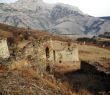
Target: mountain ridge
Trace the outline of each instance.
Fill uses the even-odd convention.
[[[106,16],[102,17],[99,17],[106,20],[110,20],[110,16]]]
[[[63,34],[61,33],[68,34],[73,34],[71,33],[77,34],[81,34],[89,35],[87,34],[93,35],[100,34],[105,32],[109,32],[110,28],[109,27],[110,21],[106,19],[106,20],[102,18],[94,17],[87,15],[82,12],[76,7],[65,4],[60,3],[56,4],[48,4],[44,2],[41,0],[27,0],[29,1],[23,0],[18,0],[17,2],[10,4],[0,4],[0,23],[3,23],[11,25],[18,27],[25,27],[31,29],[29,28],[44,30],[57,34]]]

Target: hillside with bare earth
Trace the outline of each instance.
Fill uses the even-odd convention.
[[[36,58],[36,62],[34,62],[34,64],[32,64],[35,60],[31,59],[30,59],[32,63],[30,63],[27,59],[15,59],[21,57],[21,55],[19,55],[18,48],[16,48],[16,46],[20,48],[24,47],[26,44],[34,40],[40,40],[40,38],[42,38],[46,36],[50,36],[54,38],[52,39],[57,39],[62,40],[62,38],[53,36],[50,33],[42,32],[39,30],[32,30],[28,29],[18,28],[12,26],[1,24],[0,25],[0,38],[7,38],[8,43],[10,51],[11,54],[9,59],[0,59],[0,95],[71,95],[71,91],[67,91],[71,89],[70,88],[65,86],[61,81],[55,78],[53,74],[49,74],[49,73],[45,71],[46,72],[41,73],[41,71],[39,71],[39,68],[45,67],[42,65],[46,65],[43,62],[43,61],[38,61],[38,57],[35,56]],[[37,66],[34,65],[40,62],[41,66],[37,65]],[[14,51],[15,55],[14,56],[12,52]],[[22,50],[21,52],[23,52]]]
[[[62,37],[58,35],[53,35],[53,34],[46,31],[41,30],[37,29],[31,29],[23,28],[19,28],[12,26],[6,24],[0,23],[0,28],[1,32],[0,30],[0,36],[9,37],[7,38],[11,37],[16,38],[20,36],[20,34],[24,36],[27,36],[28,38],[28,36],[36,39],[44,36],[49,36],[54,40],[68,41],[71,40],[70,38],[66,37]]]
[[[31,47],[30,41],[40,40],[40,37],[50,36],[52,39],[60,41],[70,41],[68,38],[65,40],[65,37],[60,37],[46,32],[42,32],[39,30],[35,30],[19,28],[2,24],[0,24],[0,37],[2,37],[7,38],[7,39],[10,43],[8,43],[10,47],[9,48],[11,51],[14,50],[14,55],[11,55],[11,58],[4,60],[0,61],[0,94],[3,95],[109,95],[110,93],[110,50],[91,45],[77,45],[79,50],[79,56],[81,61],[81,69],[73,72],[63,73],[58,73],[53,71],[52,73],[48,72],[48,70],[45,71],[41,69],[45,66],[45,61],[41,60],[39,60],[39,56],[34,56],[30,57],[29,55],[28,59],[24,59],[26,58],[20,59],[25,56],[24,55],[19,53],[23,52],[16,48],[16,44],[19,48],[21,48],[27,44],[28,41]],[[53,45],[57,45],[54,47],[56,48],[60,47],[56,44]],[[11,43],[14,43],[14,45],[12,44]]]
[[[46,74],[41,77],[41,75],[39,74],[31,68],[26,68],[25,66],[25,68],[13,70],[1,70],[0,68],[0,95],[68,95],[72,94],[68,91],[68,89],[65,85],[64,86],[62,82],[59,81],[58,82],[54,76],[53,78],[51,74],[49,77],[48,72],[46,76]]]
[[[99,70],[103,71],[109,74],[110,74],[110,50],[100,47],[96,46],[88,45],[78,45],[79,51],[80,59],[89,63],[94,66]]]

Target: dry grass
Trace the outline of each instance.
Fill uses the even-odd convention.
[[[101,64],[99,65],[102,65],[107,68],[109,67],[110,69],[110,50],[104,49],[105,48],[100,48],[95,46],[85,45],[78,45],[79,51],[79,55],[80,59],[85,61],[94,62],[92,63],[97,62]]]
[[[13,37],[13,34],[10,32],[4,31],[0,29],[0,36],[3,37],[7,37],[5,38],[9,37]]]
[[[110,39],[108,38],[99,38],[96,40],[101,41],[110,41]]]
[[[89,92],[90,91],[85,90],[82,90],[78,92],[77,95],[94,95]]]
[[[70,95],[93,95],[93,94],[86,90],[82,90],[77,93],[73,93]]]
[[[13,60],[12,64],[9,66],[9,70],[13,70],[17,69],[17,70],[27,67],[29,67],[28,61],[24,59],[17,61]]]
[[[63,64],[55,64],[54,67],[55,72],[61,73],[65,73],[70,72],[74,70],[75,71],[79,69],[80,69],[80,62],[77,62],[77,65],[74,65],[73,62],[68,63],[70,62],[66,63],[66,64],[61,63]],[[75,64],[76,64],[76,63],[75,62]]]
[[[17,28],[9,25],[3,24],[0,23],[0,32],[3,31],[2,34],[0,34],[1,37],[3,33],[3,36],[8,37],[12,37],[13,35],[13,38],[17,39],[20,35],[19,34],[25,35],[26,34],[30,34],[29,37],[31,37],[33,39],[34,38],[38,38],[44,36],[48,36],[52,38],[54,40],[66,41],[70,40],[68,37],[64,38],[66,37],[62,37],[57,35],[52,35],[51,33],[44,31],[36,29],[37,30],[22,28]]]
[[[44,79],[41,79],[43,78],[39,76],[35,71],[30,68],[29,69],[21,70],[12,70],[7,72],[3,72],[0,76],[1,77],[0,80],[0,93],[4,95],[70,95],[68,94],[63,94],[64,93],[62,89],[61,87],[61,89],[57,89],[58,87],[57,85],[47,80],[44,81]],[[56,93],[58,92],[61,91],[62,94],[58,94]],[[7,94],[4,94],[5,93]]]
[[[34,79],[37,80],[35,79],[39,80],[39,84],[41,81],[41,85],[42,84],[49,88],[59,90],[57,89],[62,89],[66,90],[65,93],[69,93],[65,84],[64,86],[60,81],[59,84],[53,75],[50,76],[47,74],[40,73],[32,69],[29,65],[27,61],[28,60],[22,59],[24,60],[17,61],[13,61],[13,65],[12,63],[9,68],[9,72],[16,72],[14,71],[23,72],[21,73],[22,77],[26,78],[26,80]],[[71,94],[66,94],[69,95]]]

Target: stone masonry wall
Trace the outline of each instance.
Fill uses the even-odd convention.
[[[38,68],[38,64],[42,69],[43,66],[44,70],[47,66],[51,66],[51,67],[55,65],[53,64],[61,63],[65,63],[65,66],[67,63],[67,65],[71,64],[69,65],[74,65],[74,68],[76,64],[77,68],[80,68],[80,64],[79,60],[78,51],[77,47],[69,46],[68,47],[68,43],[64,42],[56,41],[52,41],[52,39],[50,38],[41,38],[40,40],[36,40],[28,43],[24,48],[23,50],[23,54],[22,54],[25,58],[30,60],[30,63],[36,64]]]
[[[0,42],[0,58],[9,58],[10,55],[7,43],[7,40],[5,39],[1,39]]]
[[[72,62],[79,61],[78,53],[78,49],[76,48],[72,49],[74,50],[59,50],[55,51],[55,61],[59,63],[60,61],[63,62]]]

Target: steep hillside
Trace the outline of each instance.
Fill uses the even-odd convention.
[[[41,77],[40,74],[39,74],[31,68],[22,68],[18,70],[1,70],[1,67],[0,70],[0,95],[71,95],[69,91],[68,92],[68,88],[65,88],[67,87],[60,82],[58,84],[57,81],[55,78],[55,77],[50,76],[47,74],[46,74]]]
[[[109,50],[104,49],[95,47],[93,46],[82,45],[78,45],[79,49],[79,53],[80,59],[89,62],[93,62],[93,63],[89,64],[87,64],[83,67],[81,63],[81,70],[65,74],[63,74],[55,72],[55,68],[52,73],[50,72],[47,67],[44,71],[44,67],[47,65],[45,60],[41,60],[39,56],[41,56],[38,52],[39,38],[43,36],[50,36],[55,40],[59,40],[68,41],[63,39],[65,39],[47,32],[42,31],[38,30],[34,30],[21,28],[16,28],[16,27],[3,24],[0,24],[0,37],[4,37],[8,38],[9,49],[10,51],[10,58],[8,59],[3,59],[5,60],[0,59],[0,95],[109,95],[110,93],[110,86],[109,88],[110,82],[110,74],[108,74],[110,69],[109,70],[110,64],[109,65],[110,58],[110,54]],[[96,69],[97,65],[103,67],[107,69],[107,74],[99,72],[100,69],[103,70],[103,68]],[[36,51],[31,52],[32,56],[30,54],[31,46],[36,48],[33,49]],[[29,52],[29,57],[25,57],[25,51],[26,49],[28,54]],[[94,61],[96,63],[95,70],[92,66]],[[56,44],[56,48],[59,48],[58,44]],[[63,64],[61,63],[60,67],[62,68]],[[69,69],[68,65],[65,69]],[[14,42],[13,39],[9,39],[10,38],[14,38]],[[36,42],[36,47],[34,43],[34,42]],[[39,51],[42,52],[42,49]]]
[[[39,45],[40,40],[43,44],[43,36],[47,36],[46,37],[50,36],[54,39],[61,39],[60,37],[52,36],[52,34],[38,30],[34,30],[28,29],[18,28],[11,26],[3,24],[0,24],[0,38],[7,38],[8,48],[9,48],[10,56],[9,58],[4,59],[0,57],[0,95],[71,95],[69,91],[68,92],[68,87],[67,87],[60,81],[55,78],[54,75],[51,74],[44,69],[44,68],[46,65],[45,61],[40,59],[37,54],[38,54],[38,48],[40,44]],[[37,42],[37,44],[34,52],[36,56],[33,55],[31,59],[28,57],[30,59],[25,58],[23,52],[25,52],[25,49],[28,48],[28,44],[30,46],[36,46],[31,44],[35,42]],[[31,50],[31,49],[32,48],[28,49]],[[0,50],[2,50],[1,48]]]
[[[1,24],[0,22],[0,37],[10,38],[14,38],[16,40],[21,39],[20,36],[22,35],[24,40],[25,37],[26,39],[27,40],[38,39],[44,36],[45,37],[46,36],[50,37],[54,40],[68,41],[72,40],[70,38],[66,37],[62,37],[58,35],[53,35],[53,34],[46,31],[41,30],[37,29],[31,29],[23,28],[19,28],[12,26],[4,24]]]
[[[45,3],[41,0],[18,0],[18,1],[12,4],[5,4],[1,3],[0,6],[0,22],[3,23],[11,25],[18,27],[25,27],[29,29],[30,28],[43,30],[47,30],[53,33],[58,34],[81,34],[79,35],[86,34],[93,35],[102,33],[106,31],[107,32],[109,32],[110,29],[109,24],[110,26],[110,22],[109,20],[101,19],[103,18],[98,18],[87,15],[83,13],[76,7],[64,4],[56,4],[54,5]]]

